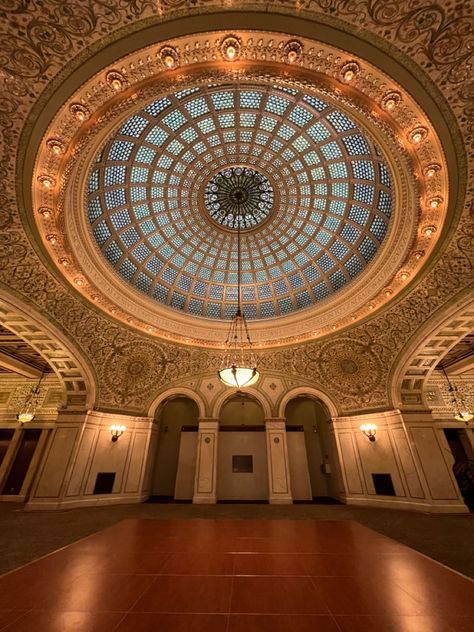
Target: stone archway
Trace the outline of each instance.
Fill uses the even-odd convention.
[[[96,385],[93,371],[86,359],[65,337],[62,333],[43,317],[29,306],[19,305],[17,300],[13,301],[2,292],[0,299],[0,324],[17,335],[26,342],[46,360],[58,377],[64,389],[64,395],[62,407],[71,410],[82,410],[94,408],[96,394]]]
[[[332,423],[332,418],[337,416],[336,408],[331,400],[313,388],[300,387],[292,390],[283,397],[279,406],[279,416],[285,421],[288,445],[293,500],[316,500],[327,503],[329,498],[339,498],[340,494],[339,471],[340,467],[338,451]]]
[[[418,333],[404,350],[396,369],[392,373],[392,388],[391,395],[394,408],[407,409],[424,409],[428,407],[424,399],[424,388],[432,372],[440,361],[461,339],[474,330],[474,301],[470,300],[461,305],[457,304],[439,316],[431,320]]]

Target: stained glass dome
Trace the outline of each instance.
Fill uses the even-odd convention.
[[[191,88],[157,99],[129,118],[108,140],[93,164],[87,186],[88,219],[96,244],[109,264],[129,284],[163,305],[197,316],[214,319],[230,319],[235,313],[237,298],[237,254],[236,219],[245,205],[242,239],[242,294],[244,311],[248,320],[281,317],[328,299],[358,276],[376,255],[388,229],[392,206],[392,192],[389,168],[378,146],[348,115],[327,102],[295,89],[242,83]]]

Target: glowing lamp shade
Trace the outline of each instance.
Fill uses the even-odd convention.
[[[118,441],[118,440],[123,434],[126,430],[127,429],[125,425],[115,424],[114,424],[110,426],[111,438],[114,443]]]
[[[473,419],[474,415],[471,413],[467,411],[459,411],[454,417],[455,420],[460,421],[467,423]]]
[[[373,423],[369,423],[365,424],[361,424],[360,429],[365,436],[367,437],[370,442],[375,442],[376,438],[377,429],[377,425]]]
[[[33,412],[29,412],[25,411],[26,412],[21,412],[17,414],[17,419],[21,424],[30,422],[34,419],[35,415]]]
[[[227,386],[240,388],[249,386],[254,384],[259,380],[259,375],[257,368],[239,367],[233,364],[231,367],[225,368],[219,371],[218,372],[219,379]]]

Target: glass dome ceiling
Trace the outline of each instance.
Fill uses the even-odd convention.
[[[244,311],[247,319],[261,319],[283,316],[323,301],[351,282],[375,256],[387,232],[392,208],[391,178],[387,164],[375,143],[345,114],[328,103],[297,90],[272,86],[233,84],[187,89],[154,101],[129,118],[109,139],[93,163],[87,186],[87,208],[92,234],[104,257],[122,279],[161,304],[194,315],[214,319],[230,319],[235,315],[237,300],[237,225],[228,214],[213,218],[210,193],[223,174],[252,173],[261,177],[263,199],[252,189],[256,206],[242,234],[242,294]],[[221,197],[219,204],[240,203],[255,183],[249,183],[247,193]]]

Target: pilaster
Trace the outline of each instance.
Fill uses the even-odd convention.
[[[285,420],[276,418],[265,419],[268,470],[269,492],[269,500],[270,504],[291,504],[292,500],[286,430]]]
[[[196,468],[193,502],[197,504],[212,504],[216,503],[217,497],[217,458],[219,427],[219,421],[215,419],[200,419],[199,423]]]

